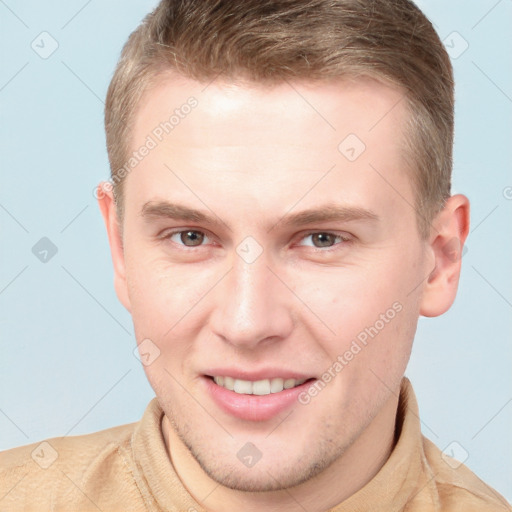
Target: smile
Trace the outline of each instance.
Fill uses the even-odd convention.
[[[307,379],[301,379],[299,380],[291,378],[287,379],[277,377],[277,378],[259,380],[254,381],[238,379],[228,376],[214,376],[213,379],[217,385],[239,394],[252,395],[257,395],[261,396],[276,393],[302,385]]]

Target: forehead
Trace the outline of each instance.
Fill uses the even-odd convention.
[[[151,148],[130,173],[127,180],[126,202],[132,197],[140,203],[170,194],[177,199],[199,203],[193,193],[199,191],[240,209],[246,204],[270,210],[275,204],[293,203],[319,180],[313,193],[303,200],[303,207],[311,206],[323,194],[333,194],[334,188],[340,192],[332,198],[354,204],[366,195],[366,201],[376,201],[376,188],[395,202],[397,193],[412,200],[408,174],[405,170],[403,129],[407,114],[405,96],[401,90],[370,79],[283,83],[271,86],[249,83],[234,83],[216,80],[208,84],[169,75],[162,78],[142,99],[135,119],[131,150],[137,152],[150,141]]]
[[[406,116],[405,91],[370,78],[340,79],[320,82],[302,81],[266,85],[252,82],[231,82],[217,79],[209,83],[199,82],[169,73],[162,76],[143,96],[135,117],[133,140],[137,141],[171,118],[174,112],[179,119],[173,119],[172,137],[166,137],[169,143],[178,142],[183,136],[189,145],[205,145],[212,143],[223,145],[246,145],[248,136],[256,143],[262,141],[267,133],[272,132],[272,140],[277,144],[304,146],[307,133],[320,135],[326,145],[331,145],[349,132],[357,134],[360,139],[369,143],[382,131],[399,133]],[[197,105],[190,113],[187,104],[193,97]],[[318,145],[320,138],[312,136],[311,143]],[[244,132],[233,129],[243,126]],[[216,130],[209,130],[212,125]]]

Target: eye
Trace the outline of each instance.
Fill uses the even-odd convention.
[[[189,247],[193,247],[203,245],[211,240],[208,237],[204,232],[196,230],[184,230],[176,232],[170,233],[165,237],[175,243]]]
[[[343,242],[348,242],[349,238],[341,235],[329,232],[314,232],[306,235],[302,238],[298,245],[302,246],[306,246],[318,248],[332,247]]]

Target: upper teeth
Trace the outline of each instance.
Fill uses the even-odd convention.
[[[302,380],[277,378],[252,381],[237,379],[227,376],[215,376],[214,380],[216,384],[240,394],[266,395],[272,393],[277,393],[286,389],[290,389],[303,383],[308,379],[300,379]]]

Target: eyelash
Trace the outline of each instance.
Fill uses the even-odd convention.
[[[308,237],[313,235],[318,234],[332,235],[335,239],[339,239],[339,242],[335,242],[332,246],[322,247],[317,247],[313,245],[301,246],[302,247],[308,247],[308,248],[323,252],[330,252],[336,250],[339,246],[344,245],[351,242],[353,240],[349,236],[340,234],[335,232],[327,231],[319,231],[317,230],[306,233],[302,235],[299,241],[302,241]]]
[[[336,249],[338,246],[347,244],[352,242],[352,238],[348,236],[329,231],[323,231],[315,230],[303,234],[299,240],[299,242],[315,234],[320,234],[331,235],[340,241],[331,246],[323,247],[317,247],[313,245],[302,245],[299,247],[308,247],[315,250],[323,252],[330,252]],[[189,231],[203,234],[208,238],[214,238],[208,232],[197,229],[182,229],[168,232],[166,232],[158,237],[162,239],[170,241],[180,247],[180,250],[185,250],[198,249],[205,246],[205,244],[194,246],[187,246],[181,243],[173,242],[171,239],[174,235],[181,234]]]

